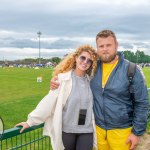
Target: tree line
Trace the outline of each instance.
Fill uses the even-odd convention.
[[[139,63],[137,64],[142,63],[150,63],[150,56],[145,54],[143,51],[136,51],[135,53],[128,50],[127,51],[123,51],[125,59],[126,59],[135,63]]]
[[[140,64],[141,63],[150,63],[150,56],[145,54],[143,51],[136,51],[135,53],[128,50],[124,51],[123,52],[125,59],[126,59],[132,62]],[[10,64],[38,64],[39,60],[39,58],[34,59],[32,58],[27,58],[22,60],[6,61],[0,61],[0,65],[3,64],[7,63]],[[41,58],[40,61],[43,65],[44,64],[48,62],[51,62],[56,64],[57,65],[61,60],[62,59],[58,57],[54,57],[52,58],[47,59]],[[66,55],[64,57],[68,55],[66,53]]]
[[[0,65],[9,66],[11,63],[11,65],[16,64],[21,64],[25,65],[26,63],[26,65],[31,64],[38,64],[39,62],[39,58],[34,58],[36,59],[32,58],[25,58],[27,59],[16,60],[10,61],[8,60],[0,61]],[[42,64],[46,64],[47,62],[51,62],[56,65],[61,61],[61,58],[57,57],[53,57],[48,59],[40,58],[40,63]]]

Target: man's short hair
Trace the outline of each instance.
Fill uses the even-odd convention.
[[[115,42],[117,41],[116,37],[114,32],[110,30],[102,30],[102,31],[98,33],[96,37],[96,42],[98,38],[106,38],[110,36],[114,38]]]

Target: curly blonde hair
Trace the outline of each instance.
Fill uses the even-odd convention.
[[[78,47],[75,52],[72,53],[68,55],[55,67],[54,72],[54,76],[56,76],[60,73],[64,73],[76,68],[76,57],[77,57],[83,52],[88,52],[91,56],[92,62],[93,60],[92,66],[85,72],[91,77],[93,77],[97,67],[97,55],[95,50],[92,46],[88,45],[85,45]]]

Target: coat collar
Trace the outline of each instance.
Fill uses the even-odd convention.
[[[63,81],[70,80],[71,78],[71,74],[73,70],[73,69],[65,73],[62,73],[58,74],[58,78]],[[86,76],[88,80],[89,81],[90,81],[90,77],[86,74]]]

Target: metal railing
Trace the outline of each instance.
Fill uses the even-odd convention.
[[[50,138],[46,136],[42,136],[42,133],[44,124],[40,124],[40,125],[28,128],[29,129],[24,130],[24,132],[20,134],[20,129],[23,127],[17,127],[6,130],[5,130],[0,142],[0,150],[52,150],[50,142]]]

